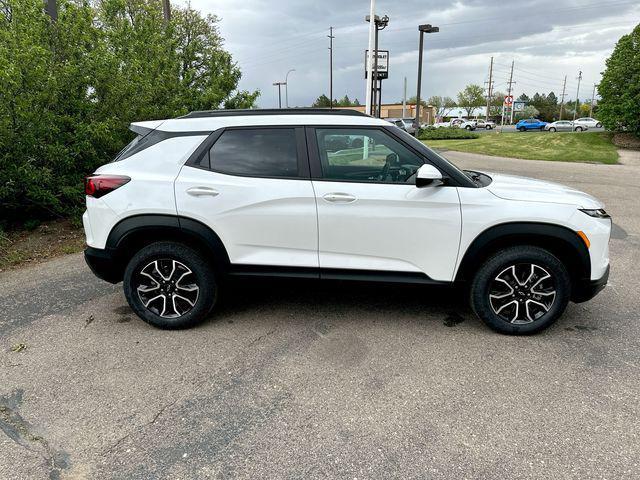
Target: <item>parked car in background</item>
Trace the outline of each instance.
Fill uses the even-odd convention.
[[[468,130],[476,130],[476,125],[475,121],[466,120],[461,118],[455,118],[448,122],[441,122],[433,124],[434,128],[448,127],[457,128],[462,128]]]
[[[588,128],[600,128],[602,127],[602,123],[595,119],[590,117],[583,117],[575,120],[574,123],[575,126],[587,127]]]
[[[481,129],[488,129],[486,130],[494,129],[496,126],[495,122],[479,119],[475,120],[475,124],[476,128]]]
[[[543,130],[547,123],[538,119],[532,118],[527,119],[523,119],[517,122],[516,127],[517,131],[538,130]]]
[[[408,133],[413,134],[415,133],[414,118],[387,118],[386,120],[404,130]]]
[[[545,125],[544,129],[551,132],[562,131],[580,131],[587,130],[587,127],[573,125],[575,124],[572,121],[564,120],[562,121],[557,121],[549,123]]]

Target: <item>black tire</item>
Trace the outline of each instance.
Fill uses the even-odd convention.
[[[575,129],[576,132],[582,132],[583,130],[584,129],[580,126],[577,126]]]
[[[485,129],[490,130],[493,128],[491,125],[487,125],[486,124]]]
[[[526,127],[520,127],[517,129],[521,132],[525,132],[526,131]]]
[[[550,127],[548,131],[551,132],[556,132],[556,128],[554,127]]]
[[[600,128],[602,127],[602,123],[599,122],[596,124],[596,128]]]
[[[464,128],[467,130],[471,130],[471,126],[468,125]]]
[[[489,327],[500,333],[514,335],[523,335],[536,333],[546,328],[556,321],[565,310],[571,295],[571,284],[569,275],[563,263],[547,250],[532,246],[519,246],[505,249],[494,255],[481,265],[473,279],[470,291],[470,302],[473,310]],[[508,282],[509,276],[514,277],[512,267],[516,269],[515,280],[510,287]],[[525,284],[519,283],[525,277]],[[496,292],[495,288],[502,289]]]
[[[173,242],[157,242],[143,248],[135,254],[128,264],[124,274],[123,284],[125,296],[130,306],[141,319],[157,328],[166,329],[188,328],[201,322],[212,310],[217,300],[218,288],[213,268],[200,253],[182,244]],[[155,296],[163,297],[156,300],[148,301]],[[147,305],[142,301],[147,299]],[[170,275],[166,279],[165,274]],[[188,282],[179,286],[183,282]]]

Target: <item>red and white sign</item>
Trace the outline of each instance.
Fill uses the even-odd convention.
[[[513,96],[511,95],[506,95],[504,99],[504,104],[508,106],[510,106],[513,102]]]

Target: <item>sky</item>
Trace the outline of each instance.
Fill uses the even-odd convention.
[[[494,58],[494,91],[506,91],[511,61],[514,61],[514,95],[553,91],[559,96],[562,91],[563,79],[567,75],[566,100],[576,99],[579,70],[582,76],[579,95],[582,100],[589,98],[618,39],[640,22],[640,1],[618,0],[376,0],[376,14],[390,17],[389,26],[379,34],[379,48],[389,50],[389,78],[383,82],[383,103],[402,100],[404,77],[407,77],[408,97],[415,95],[419,38],[418,25],[428,23],[440,27],[440,32],[425,35],[422,98],[437,95],[455,97],[466,84],[474,83],[486,86],[489,76],[490,57]],[[308,106],[321,94],[329,92],[329,27],[334,26],[333,84],[334,98],[348,97],[365,102],[364,54],[368,41],[369,0],[191,0],[191,6],[205,14],[216,14],[220,19],[219,28],[227,49],[238,64],[243,74],[239,87],[248,90],[260,89],[259,107],[278,107],[278,90],[271,84],[284,80],[288,70],[296,69],[288,75],[288,106]],[[285,92],[283,87],[282,102],[285,106]]]

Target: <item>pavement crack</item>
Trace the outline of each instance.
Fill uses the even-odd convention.
[[[250,347],[256,344],[277,331],[277,328],[274,327],[273,329],[264,334],[259,336],[255,339],[250,342],[247,346]]]
[[[69,469],[70,464],[69,459],[69,455],[63,451],[54,449],[49,442],[43,437],[35,433],[33,427],[26,421],[22,417],[18,412],[19,407],[22,403],[23,390],[17,390],[8,396],[4,396],[0,397],[0,428],[13,442],[27,450],[39,456],[47,465],[49,469],[49,477],[53,479],[60,477],[61,470]]]
[[[162,406],[149,421],[135,427],[129,432],[125,435],[120,438],[103,452],[103,456],[110,453],[114,450],[120,445],[134,434],[143,430],[149,426],[156,423],[159,418],[166,410],[174,405],[178,402],[179,398],[176,399]]]

